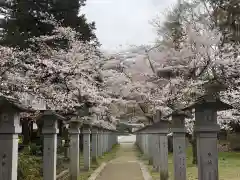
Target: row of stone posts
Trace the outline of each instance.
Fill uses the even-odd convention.
[[[168,140],[167,135],[169,132],[169,121],[163,120],[152,125],[146,126],[136,132],[136,143],[139,148],[142,152],[149,160],[149,164],[153,165],[153,169],[160,172],[161,178],[162,179],[166,176],[168,175]]]
[[[230,109],[231,106],[221,101],[218,96],[211,95],[205,95],[200,98],[193,104],[180,110],[177,110],[163,119],[159,119],[156,123],[144,127],[136,131],[136,143],[139,148],[148,159],[150,164],[152,164],[155,170],[160,172],[160,179],[164,180],[168,178],[168,141],[167,134],[172,132],[173,136],[173,153],[174,175],[174,180],[187,180],[186,171],[186,137],[185,118],[189,118],[189,110],[194,108],[195,116],[195,125],[194,130],[196,134],[197,142],[198,173],[198,180],[219,180],[218,169],[218,163],[217,134],[220,129],[217,123],[217,111]],[[165,119],[171,117],[171,121]]]
[[[20,112],[26,112],[28,108],[19,103],[15,100],[0,96],[0,180],[17,180],[18,156],[18,136],[21,132],[20,121]],[[43,180],[56,180],[56,171],[57,151],[57,147],[58,121],[61,120],[65,120],[65,118],[57,114],[53,111],[46,110],[41,113],[37,120],[41,121],[42,125],[43,143]],[[111,149],[117,142],[117,135],[116,131],[101,127],[95,126],[91,127],[84,127],[83,133],[84,141],[84,149],[83,153],[84,159],[84,165],[85,169],[89,170],[91,165],[91,159],[95,160],[100,157],[105,153],[111,150]],[[70,180],[77,180],[80,175],[79,168],[80,153],[79,148],[80,122],[75,120],[69,122],[70,126],[69,128],[70,142],[70,165],[69,169],[70,173]],[[90,141],[90,135],[92,132],[92,141]],[[92,149],[92,152],[89,150]]]

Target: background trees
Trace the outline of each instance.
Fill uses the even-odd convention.
[[[238,123],[237,113],[239,105],[239,67],[238,42],[225,41],[225,35],[218,20],[215,11],[217,6],[232,6],[232,2],[228,4],[221,4],[214,2],[196,1],[192,3],[186,2],[180,5],[176,5],[167,15],[165,22],[159,23],[158,19],[154,20],[158,34],[158,38],[154,47],[144,46],[131,48],[126,52],[122,52],[109,56],[102,53],[94,42],[93,24],[83,25],[85,21],[83,16],[78,16],[78,11],[85,1],[49,1],[48,4],[41,1],[22,1],[6,4],[2,10],[9,21],[3,25],[6,39],[19,41],[19,44],[4,44],[4,37],[1,50],[3,61],[1,61],[1,94],[14,96],[24,100],[22,92],[30,93],[46,100],[49,108],[64,109],[68,106],[71,110],[76,106],[88,107],[94,114],[102,115],[112,122],[133,109],[137,109],[148,123],[153,123],[154,119],[153,115],[156,109],[161,109],[163,114],[167,114],[176,108],[187,105],[204,92],[202,85],[209,80],[217,80],[228,85],[229,89],[221,94],[222,98],[234,105],[237,109],[227,112],[222,112],[219,121],[223,128],[233,128],[233,121]],[[12,22],[12,30],[22,32],[13,34],[6,28],[10,28]],[[190,130],[194,121],[188,121]],[[13,47],[22,47],[21,50],[7,47]],[[110,119],[109,114],[114,118]],[[26,26],[27,21],[30,25]],[[75,9],[70,11],[71,7]],[[230,116],[234,118],[225,118]],[[15,19],[13,17],[18,14]],[[32,49],[24,49],[30,47]]]

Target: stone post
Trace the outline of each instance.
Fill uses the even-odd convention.
[[[150,166],[152,163],[153,167],[153,170],[156,171],[158,170],[159,149],[158,151],[159,147],[157,139],[158,139],[158,134],[156,134],[156,133],[153,128],[154,128],[154,124],[152,125],[145,126],[141,131],[140,131],[143,135],[140,140],[143,145],[144,150],[145,149],[149,162]],[[142,143],[142,141],[148,142],[146,147],[146,143]]]
[[[145,134],[145,143],[146,141],[145,147],[147,158],[149,158],[149,143],[148,138],[149,140],[149,135],[147,131]]]
[[[104,139],[105,145],[104,152],[106,153],[108,150],[108,130],[106,128],[105,133],[105,141]]]
[[[168,140],[167,135],[169,132],[169,121],[164,120],[160,120],[160,121],[153,124],[151,126],[149,129],[156,139],[155,140],[156,144],[155,145],[156,149],[155,150],[156,154],[154,153],[156,155],[153,155],[154,159],[156,159],[156,161],[154,161],[154,166],[156,163],[156,170],[160,170],[160,179],[166,179],[168,176]]]
[[[115,130],[113,133],[113,145],[114,147],[117,143],[117,132]]]
[[[102,155],[102,145],[101,141],[102,137],[102,130],[100,127],[98,130],[98,149],[97,153],[98,151],[98,156],[101,157]]]
[[[159,168],[160,170],[160,175],[161,179],[165,179],[163,178],[168,177],[168,141],[167,134],[169,133],[169,129],[168,128],[164,128],[159,131],[159,146],[160,150],[159,148],[160,154],[159,152],[160,158]]]
[[[147,142],[148,138],[148,135],[145,131],[144,135],[145,147],[144,146],[145,152],[145,154],[148,159],[148,140]]]
[[[115,143],[114,140],[115,142],[115,133],[114,129],[111,133],[111,149],[112,149]]]
[[[102,132],[102,143],[101,141],[102,145],[102,155],[104,155],[105,151],[105,138],[106,140],[105,136],[106,138],[105,129],[103,129]]]
[[[141,152],[141,132],[140,131],[136,132],[138,133],[138,147]]]
[[[163,131],[159,133],[159,144],[160,150],[159,148],[160,152],[159,154],[160,156],[160,164],[159,162],[160,175],[161,179],[165,179],[163,178],[168,177],[168,141],[167,134],[169,133],[168,129],[167,131]]]
[[[96,127],[92,127],[92,132],[91,130],[92,134],[92,151],[91,155],[92,157],[92,161],[95,162],[97,161],[98,154],[97,150],[98,152],[98,128]]]
[[[184,122],[185,117],[187,117],[184,112],[180,111],[174,111],[176,112],[172,113],[172,122],[173,142],[173,152],[174,172],[174,180],[186,180],[186,139],[186,135],[185,120]]]
[[[159,167],[160,155],[160,151],[159,138],[159,134],[156,132],[152,132],[152,148],[153,164],[153,170],[155,171],[159,171]]]
[[[142,151],[144,155],[145,153],[145,148],[144,150],[145,146],[145,141],[144,136],[144,132],[141,132],[142,138]]]
[[[113,131],[111,130],[109,134],[109,150],[111,150],[113,145]]]
[[[57,135],[59,131],[58,128],[58,120],[64,120],[64,117],[61,116],[55,113],[54,111],[46,110],[41,114],[39,118],[43,123],[42,131],[43,137],[43,148],[44,146],[43,153],[43,179],[46,180],[56,180],[56,169],[57,149]]]
[[[148,137],[149,147],[148,145],[149,157],[149,165],[152,165],[153,163],[153,134],[149,133]]]
[[[105,153],[108,152],[108,135],[109,133],[107,129],[105,132]]]
[[[145,146],[146,148],[145,136],[145,132],[142,132],[143,142],[143,154],[146,155]]]
[[[90,154],[90,134],[91,132],[89,127],[84,127],[83,132],[83,139],[84,143],[83,147],[84,163],[84,169],[86,170],[90,170],[90,169],[91,163],[90,165],[91,160],[89,159],[91,159]]]
[[[139,136],[138,141],[138,145],[141,146],[141,132],[138,132],[138,138]],[[142,148],[140,147],[139,147],[140,149]]]
[[[135,132],[136,138],[136,145],[138,146],[139,139],[138,132]]]
[[[117,143],[116,139],[117,139],[116,136],[117,138],[117,134],[116,131],[113,131],[113,145],[111,146],[115,146]]]
[[[141,134],[142,133],[138,132],[138,146],[141,151]]]
[[[115,145],[118,144],[119,144],[118,139],[119,132],[117,131],[115,131]]]
[[[108,153],[111,149],[111,131],[109,130],[107,135],[108,139],[107,137],[108,141],[107,142],[107,146],[108,148],[107,149]]]
[[[195,126],[195,130],[197,138],[197,145],[198,167],[198,179],[201,180],[217,180],[219,179],[218,170],[218,155],[217,142],[218,144],[217,135],[218,131],[219,133],[220,128],[218,124],[217,123],[217,110],[225,110],[230,108],[232,107],[220,101],[220,99],[213,97],[208,96],[208,97],[203,98],[206,100],[198,102],[194,107],[195,107],[195,119],[196,121]]]
[[[111,150],[113,145],[113,131],[111,130],[109,134],[109,150]]]
[[[143,132],[142,131],[140,132],[141,140],[140,147],[142,148],[140,148],[142,153],[145,153],[142,151],[144,151],[143,147],[144,141],[143,136]]]
[[[21,132],[20,121],[20,115],[19,117],[20,112],[28,111],[27,110],[27,108],[26,108],[14,99],[7,98],[3,96],[0,96],[0,158],[0,179],[3,180],[17,180],[17,176],[18,154],[18,136]]]
[[[112,131],[109,130],[108,133],[108,153],[111,149],[111,141],[112,135]]]
[[[80,152],[79,145],[80,137],[79,139],[80,131],[80,122],[76,120],[74,121],[70,121],[70,126],[69,130],[70,138],[70,179],[73,180],[78,180],[80,175],[80,163],[79,165],[80,157]]]

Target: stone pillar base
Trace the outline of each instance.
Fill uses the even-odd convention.
[[[159,172],[159,168],[160,170],[159,166],[153,166],[153,167],[152,171],[155,172]]]
[[[153,160],[154,159],[150,158],[148,163],[149,165],[153,165]]]
[[[92,157],[91,161],[92,159],[92,163],[97,164],[98,164],[98,161],[96,157]]]
[[[160,179],[163,180],[168,180],[169,179],[169,175],[167,171],[160,171]]]

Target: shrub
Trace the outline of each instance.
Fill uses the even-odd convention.
[[[240,151],[240,143],[239,139],[240,137],[240,133],[230,133],[232,134],[228,134],[228,138],[230,149],[234,151]]]
[[[26,152],[27,150],[19,154],[18,163],[18,180],[42,180],[41,173],[42,175],[42,171],[41,164],[42,166],[42,161],[41,157],[33,156],[30,155]]]
[[[41,146],[39,146],[36,144],[33,143],[29,145],[29,151],[31,155],[42,155]]]

